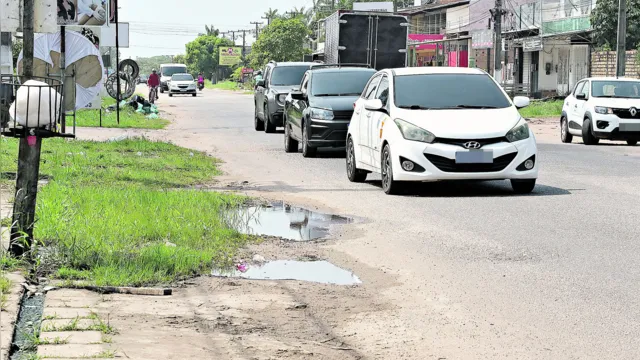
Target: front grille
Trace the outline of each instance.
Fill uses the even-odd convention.
[[[630,109],[626,109],[614,108],[613,110],[612,108],[613,115],[614,114],[620,118],[625,119],[640,119],[640,109],[636,115],[637,116],[632,116],[629,110]]]
[[[344,111],[333,111],[334,117],[334,119],[339,120],[351,120],[353,114],[353,110],[348,110]]]
[[[488,145],[500,143],[508,141],[505,137],[499,137],[497,138],[471,139],[460,139],[440,138],[436,138],[433,143],[439,143],[453,145],[463,147],[465,147],[462,145],[470,141],[474,141],[480,143],[482,147]]]
[[[456,164],[455,159],[451,159],[436,155],[424,153],[425,157],[435,166],[440,170],[444,172],[459,173],[468,173],[491,172],[498,172],[503,170],[514,160],[518,153],[511,153],[495,158],[493,164]]]

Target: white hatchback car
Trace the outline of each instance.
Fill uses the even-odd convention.
[[[353,182],[363,182],[369,172],[381,173],[383,190],[388,194],[397,193],[402,181],[479,180],[500,180],[509,179],[515,192],[526,193],[533,191],[538,176],[537,147],[533,133],[517,110],[528,105],[530,100],[525,97],[516,97],[513,102],[491,76],[482,70],[465,68],[431,67],[385,69],[375,74],[366,86],[362,96],[354,103],[355,110],[348,130],[346,167],[349,180]]]
[[[574,136],[581,136],[585,145],[596,145],[601,139],[626,141],[630,145],[636,145],[640,139],[640,81],[636,79],[614,78],[586,78],[577,83],[572,93],[565,99],[562,111],[561,122],[561,140],[565,143],[570,143]]]

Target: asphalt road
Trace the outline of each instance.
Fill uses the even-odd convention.
[[[508,182],[429,184],[412,187],[406,196],[384,196],[377,177],[364,184],[350,184],[346,177],[344,155],[339,152],[321,153],[319,159],[303,159],[302,154],[286,154],[283,149],[283,135],[253,131],[253,96],[208,90],[196,98],[161,97],[161,104],[175,115],[176,121],[169,133],[177,143],[210,151],[225,162],[226,181],[249,181],[249,190],[362,218],[362,222],[342,231],[342,239],[332,249],[345,256],[341,263],[352,268],[369,287],[378,288],[380,298],[395,305],[392,309],[353,320],[352,329],[342,329],[344,333],[357,329],[352,341],[365,353],[377,358],[562,359],[640,359],[640,147],[613,145],[590,147],[579,144],[561,144],[556,136],[539,136],[540,179],[533,195],[514,196]]]

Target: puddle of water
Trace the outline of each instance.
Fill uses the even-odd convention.
[[[230,226],[244,234],[257,235],[274,236],[295,241],[307,241],[319,239],[328,235],[330,226],[333,225],[341,225],[351,223],[352,219],[340,216],[320,213],[282,203],[274,203],[267,207],[261,206],[246,207],[230,210],[227,216]]]
[[[231,270],[213,270],[212,275],[218,277],[234,277],[258,280],[295,280],[338,285],[349,285],[360,284],[361,280],[355,275],[326,261],[304,261],[279,260],[266,263],[262,265],[248,265],[247,272],[241,272],[235,269]]]

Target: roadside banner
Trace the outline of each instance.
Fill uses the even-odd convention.
[[[224,66],[233,66],[241,63],[242,59],[242,47],[224,47],[219,49],[219,65]]]

